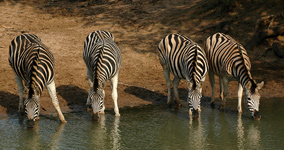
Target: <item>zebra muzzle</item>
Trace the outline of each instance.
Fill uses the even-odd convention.
[[[33,128],[35,124],[33,120],[27,120],[26,123],[26,127],[29,128]]]
[[[99,113],[97,112],[98,113],[93,113],[92,116],[92,120],[94,121],[98,121],[99,119]]]
[[[253,118],[256,120],[260,120],[261,116],[259,112],[259,111],[254,110]]]
[[[198,119],[199,117],[199,113],[198,109],[192,109],[192,118],[194,119]]]

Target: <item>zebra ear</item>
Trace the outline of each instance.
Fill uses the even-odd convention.
[[[262,82],[257,84],[257,89],[260,90],[264,85],[264,81],[262,81]]]
[[[249,81],[246,85],[246,89],[249,90],[251,89],[252,85],[253,84]]]

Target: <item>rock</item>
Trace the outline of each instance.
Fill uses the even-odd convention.
[[[274,51],[275,55],[280,56],[278,57],[284,58],[284,46],[280,43],[282,42],[274,42],[272,45],[272,50]]]

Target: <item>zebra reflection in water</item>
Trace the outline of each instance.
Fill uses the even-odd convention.
[[[237,133],[238,145],[238,149],[248,149],[253,147],[255,149],[261,149],[260,140],[261,140],[259,128],[258,123],[254,124],[248,123],[251,125],[243,127],[245,126],[243,124],[242,115],[240,114],[238,115],[237,126]]]
[[[108,123],[106,124],[106,116],[104,115],[102,115],[99,122],[93,122],[92,127],[92,138],[90,138],[92,144],[91,147],[98,147],[105,149],[121,149],[121,144],[120,146],[121,139],[119,127],[120,119],[120,117],[114,117],[113,123],[109,122],[111,121],[107,121]],[[112,145],[110,144],[108,143],[112,143]],[[108,119],[110,119],[109,117]]]

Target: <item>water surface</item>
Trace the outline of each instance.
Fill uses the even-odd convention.
[[[97,122],[92,122],[89,114],[85,112],[65,114],[68,124],[62,124],[54,117],[42,116],[33,129],[27,129],[24,124],[24,120],[18,117],[4,118],[0,120],[0,145],[1,149],[84,149],[211,149],[284,149],[284,120],[283,116],[284,112],[284,99],[270,99],[262,101],[260,110],[262,117],[260,121],[255,121],[250,117],[245,108],[243,108],[244,113],[240,116],[236,110],[236,103],[230,104],[226,110],[222,111],[216,108],[214,109],[205,104],[202,105],[201,116],[199,120],[190,120],[188,116],[188,111],[186,106],[179,110],[162,106],[150,106],[139,108],[120,109],[121,117],[115,117],[113,111],[109,111]]]

